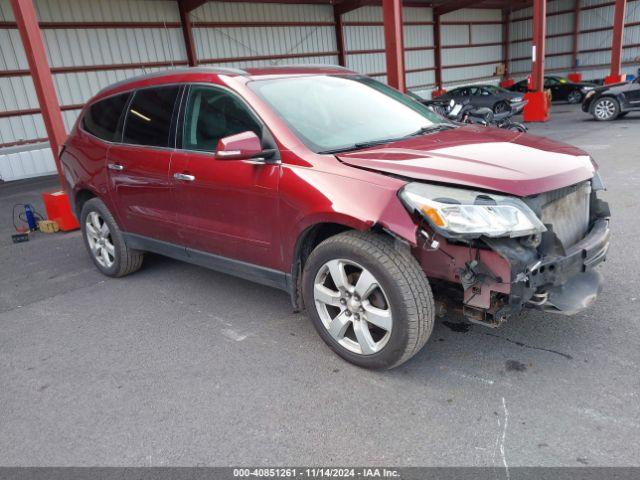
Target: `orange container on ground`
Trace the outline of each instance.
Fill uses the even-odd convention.
[[[78,229],[80,226],[72,211],[67,194],[63,191],[58,191],[54,192],[43,192],[42,197],[45,207],[47,218],[58,223],[60,230],[65,231],[70,231]]]

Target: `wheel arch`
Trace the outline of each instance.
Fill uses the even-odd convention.
[[[354,219],[342,218],[344,219],[333,219],[330,221],[320,221],[307,226],[300,234],[296,240],[293,252],[291,264],[291,282],[290,291],[292,303],[295,311],[301,311],[305,309],[302,292],[302,274],[307,260],[312,251],[322,242],[331,237],[347,231],[352,230],[375,232],[393,237],[394,235],[380,223],[368,224],[357,221]]]
[[[98,196],[94,191],[88,188],[82,188],[77,191],[73,197],[74,205],[74,210],[76,214],[77,219],[80,220],[80,215],[83,207],[85,203],[89,200]]]

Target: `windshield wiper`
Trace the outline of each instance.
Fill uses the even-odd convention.
[[[445,123],[441,123],[435,125],[422,127],[417,131],[410,134],[402,138],[407,138],[426,134],[433,133],[444,130],[456,128],[456,126],[451,124]]]
[[[316,152],[319,154],[331,154],[344,152],[371,147],[388,143],[399,141],[408,138],[436,132],[449,129],[457,128],[455,125],[444,123],[422,127],[417,131],[404,136],[356,143],[350,146]]]

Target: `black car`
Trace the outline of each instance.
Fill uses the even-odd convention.
[[[614,84],[596,88],[587,93],[582,105],[582,110],[591,114],[596,120],[603,121],[613,120],[613,119],[624,116],[631,111],[640,111],[640,77],[631,82]]]
[[[592,83],[584,82],[572,82],[565,77],[555,76],[544,76],[544,89],[550,89],[553,101],[566,101],[573,104],[580,103],[588,92],[594,89],[596,85]],[[525,79],[512,85],[509,90],[517,92],[527,92],[527,80]]]
[[[511,109],[515,113],[519,113],[525,105],[523,95],[492,85],[473,85],[469,86],[458,87],[436,98],[437,102],[448,102],[452,99],[457,103],[463,104],[467,101],[476,108],[486,107],[492,109],[495,113],[499,113],[507,111]]]

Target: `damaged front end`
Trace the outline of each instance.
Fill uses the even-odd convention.
[[[605,260],[610,238],[608,204],[596,196],[603,186],[597,173],[593,179],[560,189],[524,198],[506,197],[494,194],[411,182],[400,193],[401,200],[413,214],[418,225],[418,246],[413,250],[426,274],[449,302],[453,296],[450,287],[452,283],[461,286],[462,294],[458,301],[467,320],[496,328],[508,318],[527,307],[570,315],[588,307],[595,299],[601,289],[601,275],[593,268]],[[449,286],[443,290],[438,281]]]

